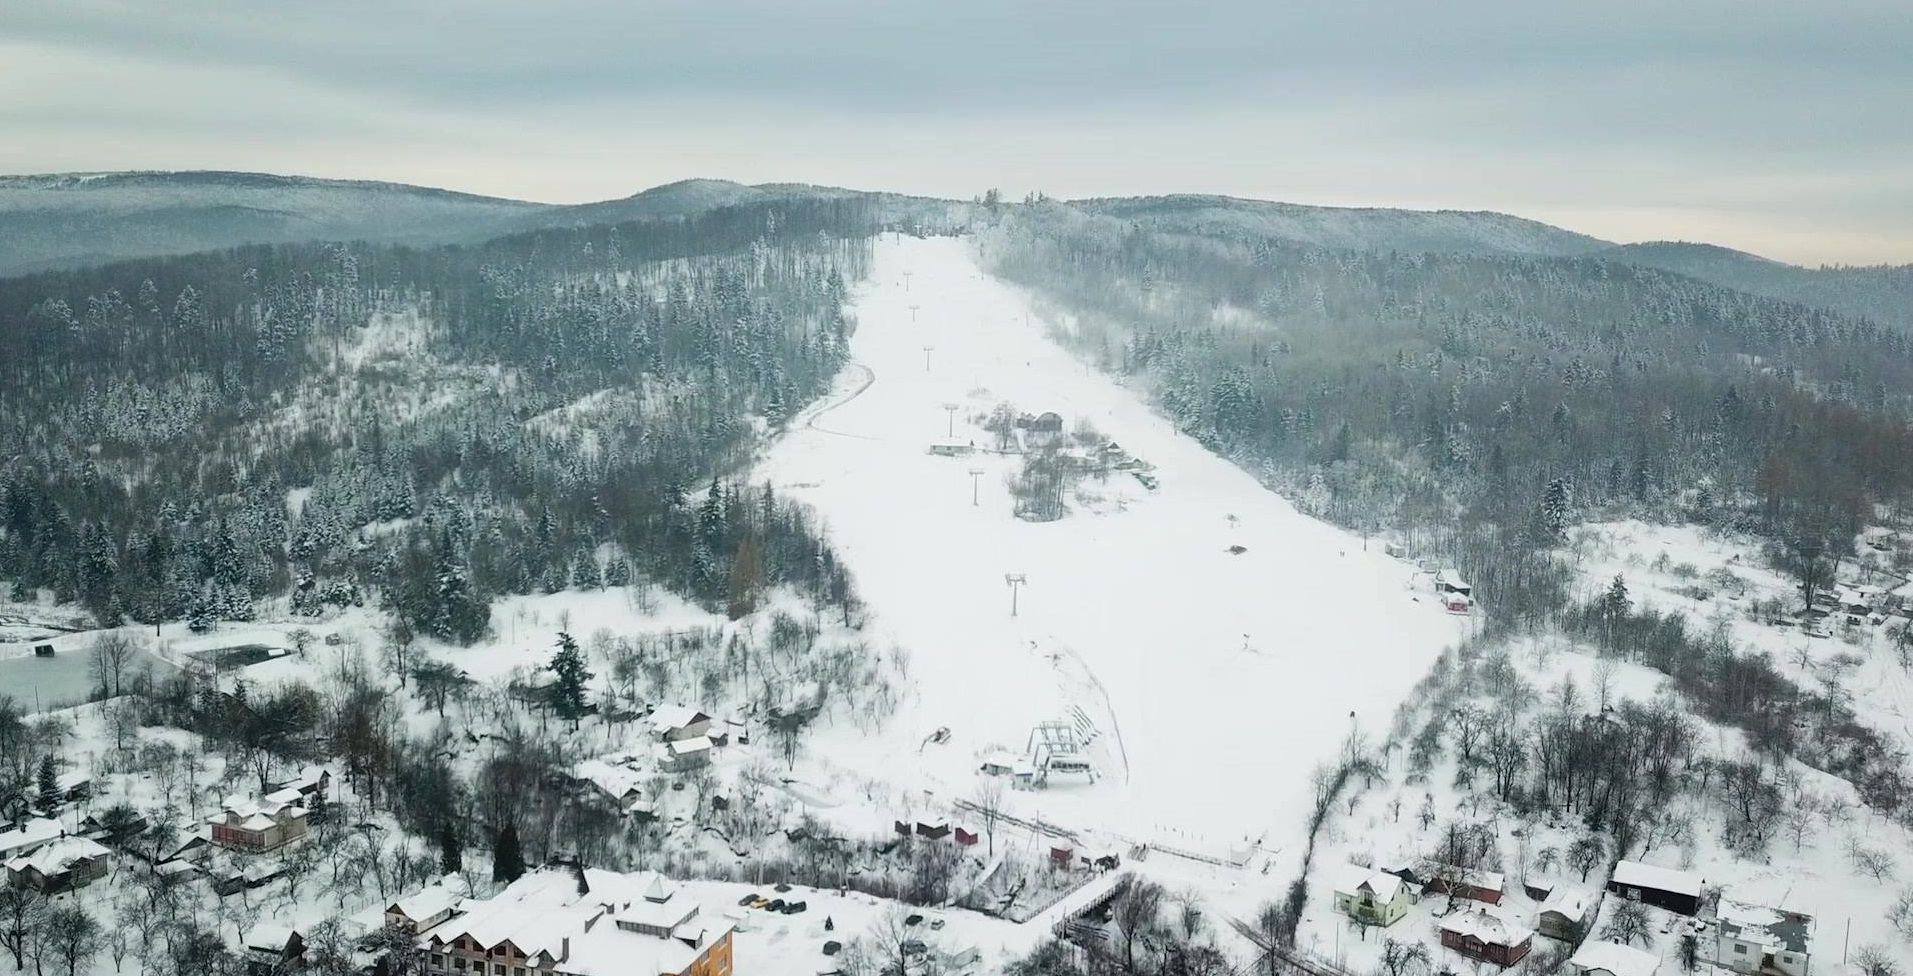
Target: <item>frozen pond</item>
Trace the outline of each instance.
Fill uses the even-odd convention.
[[[29,711],[79,703],[86,700],[95,683],[91,674],[92,647],[90,642],[58,641],[58,653],[52,657],[21,656],[0,658],[0,696],[10,697]],[[172,670],[173,666],[143,649],[137,652],[129,669],[129,675],[144,667],[159,673]]]

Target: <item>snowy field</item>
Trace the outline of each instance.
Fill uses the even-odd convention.
[[[871,278],[856,291],[853,361],[834,394],[791,425],[755,475],[819,508],[871,611],[871,637],[907,649],[911,692],[886,736],[866,738],[827,728],[811,745],[809,759],[912,790],[934,808],[972,793],[979,761],[999,749],[1021,757],[1038,722],[1067,721],[1093,734],[1096,783],[1061,777],[1048,788],[1011,796],[1013,814],[1104,833],[1104,839],[1166,845],[1231,861],[1271,854],[1292,861],[1308,808],[1310,770],[1335,753],[1353,725],[1378,734],[1415,681],[1465,627],[1414,586],[1411,568],[1346,533],[1306,516],[1237,467],[1175,431],[1134,393],[1083,365],[1046,336],[1046,325],[1022,293],[981,273],[966,240],[893,238],[879,244]],[[1087,482],[1062,520],[1035,524],[1014,517],[1007,483],[1021,457],[985,450],[963,457],[932,456],[927,447],[948,437],[989,448],[997,442],[979,423],[1001,401],[1025,413],[1057,412],[1073,432],[1084,421],[1154,467],[1154,491],[1126,473]],[[1008,572],[1027,576],[1013,617]],[[951,730],[946,743],[925,742],[939,727]]]

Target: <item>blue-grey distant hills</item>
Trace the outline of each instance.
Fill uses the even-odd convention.
[[[422,245],[471,242],[523,231],[688,216],[721,208],[793,198],[873,198],[892,207],[900,221],[935,210],[949,213],[967,206],[959,202],[796,184],[751,184],[691,178],[618,199],[574,205],[553,205],[393,183],[226,172],[126,172],[0,177],[0,276],[250,244],[329,240],[358,240]],[[1764,296],[1789,300],[1913,329],[1913,266],[1808,269],[1713,245],[1669,242],[1618,244],[1529,219],[1487,211],[1325,207],[1205,195],[1081,199],[1067,204],[1081,211],[1155,230],[1241,238],[1269,237],[1334,249],[1607,260],[1669,271]]]

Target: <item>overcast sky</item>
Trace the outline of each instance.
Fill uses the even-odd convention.
[[[690,176],[819,183],[969,197],[991,186],[1067,197],[1204,191],[1310,203],[1503,210],[1618,240],[1705,239],[1799,262],[1913,262],[1913,4],[1907,0],[1686,2],[1475,0],[1402,4],[1345,0],[1117,0],[1093,4],[1060,0],[772,0],[467,2],[232,0],[7,0],[0,10],[0,171],[17,173],[117,169],[236,169],[411,182],[556,203],[608,198]]]

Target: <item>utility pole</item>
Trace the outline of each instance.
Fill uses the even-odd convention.
[[[922,347],[925,357],[925,371],[929,372],[931,368],[931,354],[934,348],[933,346],[927,345]]]
[[[1012,593],[1012,602],[1011,615],[1015,618],[1018,614],[1018,599],[1020,587],[1028,582],[1026,574],[1018,573],[1005,573],[1006,583],[1010,586]]]
[[[983,468],[973,467],[968,470],[972,478],[972,503],[974,507],[979,505],[978,497],[980,478],[985,472]]]
[[[959,406],[958,404],[946,403],[941,406],[946,410],[947,418],[946,436],[954,438],[954,414]]]
[[[921,306],[917,304],[912,304],[908,306],[912,313],[912,317],[911,320],[913,324],[917,321],[917,312]]]
[[[906,292],[910,292],[910,284],[913,273],[912,271],[904,271],[902,273],[906,286]]]

